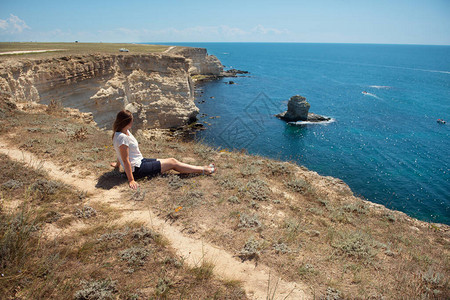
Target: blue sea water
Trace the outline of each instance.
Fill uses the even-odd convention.
[[[350,44],[261,43],[169,43],[173,45],[182,45],[207,48],[209,54],[216,55],[226,67],[249,71],[246,77],[226,78],[204,84],[198,87],[196,100],[201,114],[208,114],[199,120],[209,123],[206,130],[199,133],[196,137],[211,145],[226,148],[245,148],[248,152],[283,160],[292,160],[321,174],[341,178],[351,187],[355,194],[423,220],[450,224],[450,124],[442,125],[435,122],[439,118],[450,121],[450,46]],[[272,116],[287,109],[288,98],[297,94],[304,96],[311,105],[310,112],[332,117],[336,122],[323,125],[292,126]],[[235,81],[234,85],[226,84],[230,80]],[[221,116],[211,120],[210,116]]]

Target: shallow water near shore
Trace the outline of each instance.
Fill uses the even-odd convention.
[[[169,44],[208,48],[208,54],[216,55],[227,68],[235,68],[251,72],[245,77],[227,78],[198,85],[196,101],[200,111],[200,121],[208,123],[207,130],[198,133],[196,138],[214,146],[225,148],[246,148],[248,152],[283,160],[292,160],[321,174],[342,178],[355,193],[369,200],[406,213],[423,220],[450,224],[450,124],[443,125],[436,122],[438,118],[450,121],[450,46],[388,45],[259,43],[171,43]],[[328,124],[304,124],[296,127],[277,119],[272,115],[286,110],[288,98],[297,94],[305,96],[311,105],[310,112],[332,117],[335,121]],[[236,84],[227,84],[231,79]]]

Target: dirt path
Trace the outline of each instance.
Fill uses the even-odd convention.
[[[169,48],[164,51],[164,53],[168,53],[173,49],[177,47],[175,46],[170,46]]]
[[[124,185],[108,190],[96,189],[97,178],[81,176],[79,172],[66,173],[51,161],[42,161],[31,153],[23,151],[9,144],[0,138],[0,153],[6,154],[13,160],[22,162],[34,168],[43,168],[54,180],[59,180],[89,194],[87,202],[98,202],[107,203],[114,208],[125,212],[117,222],[141,221],[150,227],[162,233],[170,242],[172,247],[176,250],[177,254],[185,258],[185,262],[192,266],[198,265],[204,259],[214,263],[215,267],[214,271],[216,276],[228,279],[241,280],[248,296],[252,299],[272,299],[267,296],[270,268],[261,264],[256,265],[252,262],[242,262],[227,251],[204,241],[192,238],[181,233],[178,228],[167,223],[153,213],[149,207],[145,207],[141,202],[132,201],[123,197],[121,192],[129,189]],[[272,293],[276,284],[275,299],[306,299],[313,298],[307,293],[308,287],[300,283],[282,281],[272,275],[270,281]]]
[[[46,50],[34,50],[18,51],[0,52],[0,55],[8,55],[19,54],[36,53],[54,52],[57,51],[64,51],[67,49],[50,49]]]

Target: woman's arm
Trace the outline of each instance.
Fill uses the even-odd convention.
[[[121,157],[124,165],[125,172],[127,176],[129,183],[130,188],[135,189],[139,186],[138,185],[134,179],[132,172],[132,169],[131,164],[129,158],[129,150],[128,146],[122,144],[119,148]]]

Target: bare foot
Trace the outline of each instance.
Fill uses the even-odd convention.
[[[216,172],[217,168],[216,168],[214,163],[213,163],[208,166],[204,166],[203,168],[204,172],[204,174],[209,175],[210,175]]]

